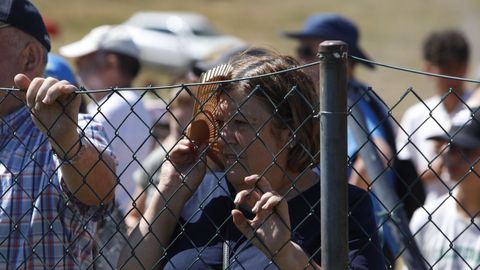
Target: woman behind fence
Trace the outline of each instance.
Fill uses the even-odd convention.
[[[118,268],[133,269],[163,267],[167,269],[205,269],[227,267],[234,269],[291,269],[320,268],[320,217],[319,176],[311,169],[318,164],[319,140],[319,121],[313,118],[317,109],[318,99],[311,79],[301,69],[288,72],[255,79],[245,80],[223,87],[220,93],[219,110],[216,116],[219,127],[219,141],[225,167],[225,173],[205,175],[206,170],[204,145],[197,146],[185,138],[174,147],[162,169],[159,183],[151,207],[147,209],[145,217],[130,235],[130,245],[123,249]],[[350,269],[384,269],[383,259],[375,231],[376,227],[369,198],[365,192],[349,185],[349,251]],[[269,53],[260,57],[242,56],[230,63],[234,70],[228,75],[234,80],[284,70],[299,64],[292,58]]]

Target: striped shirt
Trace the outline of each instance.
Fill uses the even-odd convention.
[[[95,221],[110,210],[110,204],[97,207],[91,207],[84,205],[73,197],[61,180],[59,162],[55,157],[46,136],[40,132],[33,122],[27,107],[23,107],[14,113],[0,118],[0,269],[85,269],[90,266],[93,260],[92,252],[96,225]],[[113,155],[106,147],[107,144],[102,127],[84,115],[79,115],[79,127],[88,126],[81,130],[93,145],[97,147],[100,151],[104,150]]]

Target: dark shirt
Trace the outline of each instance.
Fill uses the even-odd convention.
[[[278,269],[267,257],[242,236],[233,223],[230,214],[234,206],[229,194],[233,194],[231,186],[223,179],[217,179],[210,175],[204,181],[192,198],[185,207],[190,209],[184,211],[180,220],[182,225],[177,227],[171,244],[167,251],[168,261],[164,269],[221,269],[223,260],[224,244],[228,244],[230,269]],[[349,249],[350,269],[386,269],[376,233],[376,226],[369,196],[366,192],[349,184],[349,208],[351,213],[349,217]],[[292,240],[301,246],[311,258],[320,264],[320,186],[316,184],[288,202],[292,231]]]

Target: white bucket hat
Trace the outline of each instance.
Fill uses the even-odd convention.
[[[94,52],[102,50],[127,55],[138,59],[140,53],[138,48],[132,40],[128,31],[125,26],[121,25],[114,26],[110,25],[103,25],[93,29],[85,36],[80,40],[64,46],[59,49],[60,54],[68,58],[76,58],[87,55]]]

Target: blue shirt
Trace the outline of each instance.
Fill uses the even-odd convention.
[[[355,80],[349,80],[347,93],[349,101],[349,108],[353,106],[358,106],[364,118],[366,125],[365,133],[367,131],[370,138],[381,138],[394,147],[394,140],[392,127],[390,124],[391,121],[387,112],[387,108],[383,102],[373,93],[373,90],[369,90],[367,86]],[[359,144],[354,140],[353,132],[349,122],[347,141],[348,139],[348,156],[352,158],[356,155],[359,149]],[[348,117],[348,122],[356,121],[354,116],[350,114]],[[388,138],[390,131],[392,138]]]
[[[0,118],[0,269],[86,269],[90,267],[93,261],[93,254],[94,236],[96,228],[96,220],[109,213],[113,204],[97,207],[85,205],[76,199],[66,187],[61,177],[59,161],[54,157],[52,148],[46,137],[34,124],[28,108],[25,106],[8,115]],[[106,140],[103,127],[88,116],[80,114],[78,123],[88,140],[100,151],[104,151],[113,157]]]

